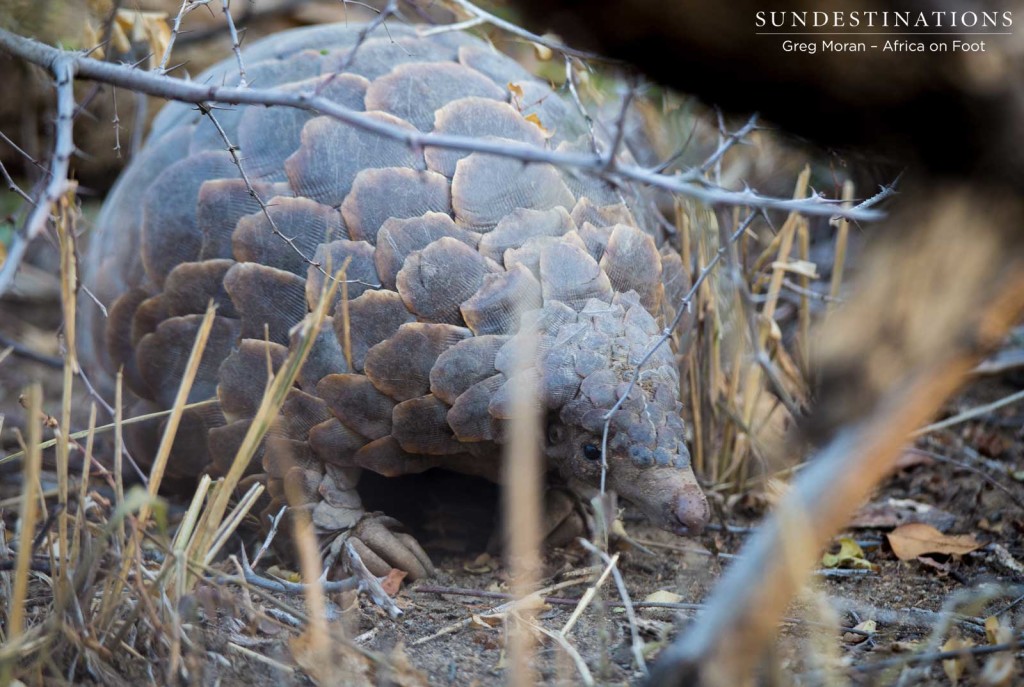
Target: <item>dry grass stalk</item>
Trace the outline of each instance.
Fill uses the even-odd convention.
[[[121,426],[129,425],[166,417],[174,413],[174,408],[169,410],[159,411],[122,419]],[[197,409],[217,403],[216,398],[187,404],[183,408],[184,410]],[[16,451],[8,454],[0,459],[0,465],[25,457],[24,451]],[[117,423],[110,423],[94,428],[93,433],[100,434],[116,430]],[[91,430],[82,430],[70,434],[69,439],[74,440],[87,438]],[[41,442],[40,447],[41,451],[57,445],[57,438]]]
[[[766,299],[760,315],[762,322],[770,323],[774,318],[785,273],[785,265],[788,264],[796,232],[801,219],[797,213],[790,213],[772,244],[767,248],[757,262],[761,264],[767,261],[771,250],[777,243],[778,249],[774,259],[771,276],[766,294]],[[749,365],[743,384],[742,420],[745,426],[750,427],[754,419],[754,412],[757,400],[763,390],[763,374],[759,365]],[[807,165],[799,175],[793,195],[794,199],[806,198],[811,169]],[[755,352],[764,350],[770,331],[762,323],[759,327],[758,340],[754,342]],[[733,458],[734,464],[741,460],[748,446],[749,436],[738,438]]]
[[[88,432],[83,459],[78,496],[78,504],[75,516],[75,521],[79,525],[74,527],[70,552],[69,563],[81,561],[82,532],[84,528],[81,524],[85,522],[86,508],[95,437],[95,427],[97,412],[96,404],[91,404],[88,425]]]
[[[18,551],[15,566],[13,588],[8,608],[7,641],[8,646],[17,646],[25,630],[25,607],[28,591],[30,566],[34,553],[33,545],[39,512],[39,479],[42,456],[39,447],[42,435],[41,419],[42,415],[42,389],[37,383],[27,390],[28,406],[28,430],[25,459],[22,472],[23,490],[19,513]],[[12,666],[4,665],[5,673]]]
[[[124,503],[123,460],[124,451],[123,430],[124,425],[123,410],[123,370],[119,369],[115,378],[114,429],[114,441],[113,466],[116,503]],[[118,524],[118,540],[122,548],[126,540],[126,536],[123,520]]]
[[[833,263],[831,283],[829,293],[831,299],[828,304],[828,312],[831,314],[835,307],[838,299],[845,267],[849,230],[849,221],[845,218],[839,218],[836,239],[835,255]],[[854,186],[852,181],[847,180],[843,185],[842,198],[844,207],[851,207],[854,195]]]
[[[805,273],[801,273],[798,282],[802,290],[800,294],[799,319],[799,330],[798,344],[800,356],[800,369],[805,377],[808,373],[810,368],[812,342],[811,337],[811,307],[809,295],[810,289],[810,279]],[[799,259],[805,263],[810,264],[810,231],[809,224],[806,218],[801,217],[798,227]]]
[[[506,446],[503,458],[504,516],[506,544],[506,564],[509,568],[511,592],[520,603],[514,604],[511,616],[506,620],[507,638],[508,684],[513,687],[528,687],[536,683],[532,663],[534,639],[530,629],[534,607],[528,600],[536,589],[541,564],[540,549],[541,542],[542,484],[543,475],[540,450],[543,440],[538,402],[538,390],[533,377],[527,370],[535,355],[534,337],[526,337],[514,363],[515,373],[522,382],[514,387],[509,432],[510,440]],[[512,619],[518,615],[518,622]]]
[[[323,675],[329,674],[329,664],[331,656],[331,645],[327,623],[326,598],[322,584],[322,561],[318,550],[317,539],[310,514],[305,509],[297,509],[292,512],[293,518],[295,542],[298,553],[300,571],[304,580],[306,606],[309,614],[309,620],[306,630],[306,648],[311,659],[324,665]]]
[[[563,636],[568,634],[595,597],[598,591],[605,582],[618,562],[620,554],[616,553],[609,559],[600,575],[593,585],[589,587],[585,591],[576,607],[560,631]]]
[[[222,479],[207,509],[202,527],[197,529],[197,542],[192,550],[196,560],[205,561],[227,510],[231,497],[264,437],[275,421],[310,351],[337,292],[338,285],[344,281],[348,262],[335,273],[334,279],[325,280],[323,293],[317,306],[302,323],[297,346],[289,352],[278,373],[269,377],[267,389],[240,447],[227,473]]]
[[[63,606],[63,593],[66,589],[65,580],[68,557],[68,480],[70,449],[71,418],[74,378],[78,370],[76,346],[76,313],[78,280],[74,238],[75,232],[75,185],[71,184],[58,204],[58,216],[56,224],[60,258],[60,286],[63,321],[64,349],[60,427],[57,439],[56,466],[58,489],[58,506],[60,510],[57,525],[60,563],[54,572],[56,576],[55,585],[58,606]]]

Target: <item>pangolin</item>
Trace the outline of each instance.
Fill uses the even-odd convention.
[[[601,482],[604,416],[622,398],[646,353],[657,343],[689,281],[678,252],[657,239],[656,225],[636,191],[555,166],[432,146],[421,150],[301,108],[251,106],[213,109],[216,123],[190,105],[171,103],[158,114],[145,147],[123,173],[97,219],[83,270],[89,297],[82,297],[83,359],[107,389],[116,370],[123,369],[128,416],[165,409],[172,405],[197,330],[211,298],[217,305],[216,318],[189,400],[218,402],[187,411],[174,443],[167,474],[183,484],[227,470],[261,400],[270,367],[279,366],[296,340],[294,330],[323,294],[324,264],[346,265],[346,308],[335,302],[274,428],[251,463],[248,478],[267,484],[264,521],[297,493],[320,533],[351,533],[371,570],[405,568],[414,578],[430,572],[429,557],[388,518],[359,530],[366,518],[356,486],[362,469],[393,477],[438,468],[498,480],[512,388],[531,374],[547,428],[544,452],[552,478],[582,494]],[[423,36],[418,27],[393,25],[363,35],[360,25],[339,25],[291,30],[263,40],[244,51],[247,81],[255,87],[318,95],[398,129],[461,135],[564,151],[590,152],[594,135],[577,109],[507,56],[460,31]],[[679,396],[679,375],[672,345],[664,344],[644,362],[628,396],[610,420],[606,486],[639,507],[653,523],[678,533],[698,532],[707,519],[708,506],[691,468]],[[127,427],[127,447],[138,462],[150,460],[164,425],[153,421]],[[200,82],[238,84],[237,66],[230,60],[197,77]],[[516,366],[526,336],[536,355]],[[235,145],[245,177],[228,152]]]

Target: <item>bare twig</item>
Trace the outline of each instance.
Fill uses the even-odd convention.
[[[140,92],[186,102],[203,103],[208,108],[210,103],[274,105],[298,108],[322,114],[370,133],[402,142],[414,150],[432,147],[491,154],[527,162],[546,163],[578,169],[615,183],[621,180],[629,180],[688,196],[710,205],[724,204],[800,212],[807,215],[842,216],[865,221],[879,218],[881,213],[868,209],[843,209],[835,202],[816,195],[800,199],[768,198],[751,190],[731,191],[701,182],[688,181],[684,175],[665,175],[634,165],[621,164],[608,171],[603,156],[590,153],[557,152],[526,144],[480,139],[474,137],[428,133],[402,128],[345,107],[313,93],[199,84],[86,58],[77,53],[59,50],[0,30],[0,49],[33,63],[48,67],[60,63],[65,64],[82,77],[101,81]],[[66,174],[66,167],[55,170]]]
[[[528,31],[512,23],[502,19],[478,7],[467,0],[452,0],[452,2],[475,17],[509,33],[564,54],[580,58],[595,60],[608,60],[597,54],[585,51],[577,50],[565,45]]]
[[[631,637],[631,646],[634,660],[639,670],[646,675],[648,671],[643,654],[644,644],[639,635],[635,611],[623,578],[617,566],[611,565],[611,559],[606,552],[602,551],[585,539],[580,538],[579,541],[583,547],[602,560],[608,565],[616,584],[628,621]]]
[[[0,294],[4,293],[10,285],[31,241],[43,232],[50,217],[51,207],[65,194],[69,183],[67,178],[69,162],[74,150],[72,131],[74,108],[74,93],[73,80],[79,58],[72,53],[56,52],[46,65],[52,72],[56,81],[57,105],[54,140],[54,148],[48,172],[48,179],[40,197],[33,207],[23,227],[16,233],[8,250],[8,254],[0,269]]]
[[[52,368],[59,369],[63,366],[63,360],[59,357],[46,355],[33,350],[21,343],[8,338],[0,333],[0,347],[8,349],[15,355],[47,366]]]
[[[238,33],[230,9],[230,0],[222,0],[222,11],[225,16],[232,42],[232,50],[235,56],[238,67],[239,75],[239,87],[243,88],[247,86],[247,80],[245,67],[242,55]]]
[[[19,195],[24,200],[31,205],[35,205],[35,201],[22,189],[15,182],[4,165],[0,161],[0,176],[2,176],[8,188],[8,190]]]
[[[247,583],[265,590],[292,595],[304,595],[308,590],[309,584],[293,582],[277,578],[271,578],[262,576],[253,569],[243,548],[240,554],[241,558],[240,563],[244,578]],[[356,590],[360,588],[360,581],[355,575],[341,580],[330,581],[322,578],[320,585],[325,593],[330,593]]]
[[[983,416],[1005,406],[1024,400],[1024,389],[996,401],[976,407],[940,421],[928,425],[914,432],[911,437],[917,437],[956,425],[975,418]]]

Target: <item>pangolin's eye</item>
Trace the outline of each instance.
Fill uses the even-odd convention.
[[[592,443],[588,443],[583,445],[582,449],[584,458],[590,461],[599,461],[601,458],[601,451],[600,447]]]

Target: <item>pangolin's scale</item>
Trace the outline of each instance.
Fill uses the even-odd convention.
[[[360,467],[391,476],[439,466],[492,477],[496,471],[511,353],[524,311],[539,330],[545,403],[593,430],[614,396],[622,371],[609,372],[610,359],[622,367],[636,361],[686,282],[679,258],[642,231],[622,193],[594,179],[546,165],[434,148],[421,151],[311,112],[287,108],[240,107],[214,110],[276,226],[294,245],[284,243],[251,197],[216,128],[190,106],[171,103],[157,117],[149,142],[115,188],[99,219],[87,269],[87,284],[110,313],[105,319],[86,299],[82,312],[93,347],[85,347],[109,374],[123,367],[132,416],[170,407],[209,298],[218,304],[217,318],[189,400],[220,399],[218,404],[186,412],[168,468],[170,476],[226,471],[263,393],[268,360],[276,367],[287,355],[291,331],[320,296],[324,274],[307,261],[347,267],[351,366],[345,360],[342,316],[329,318],[274,429],[250,467],[250,479],[265,479],[270,497],[264,512],[275,512],[284,503],[286,482],[302,494],[317,526],[325,531],[349,528],[363,512],[354,487]],[[425,38],[400,25],[377,31],[351,55],[358,28],[331,26],[290,32],[259,43],[246,52],[248,81],[255,86],[311,91],[398,127],[520,142],[564,150],[590,150],[589,134],[575,111],[543,83],[478,39],[456,32]],[[164,426],[152,421],[128,430],[129,449],[144,462]],[[231,60],[198,78],[207,82],[237,82]],[[658,400],[673,430],[681,434],[676,397]],[[667,349],[649,364],[673,380],[672,355]],[[673,461],[655,449],[636,458],[653,464]],[[592,313],[599,313],[612,324],[579,329]]]

